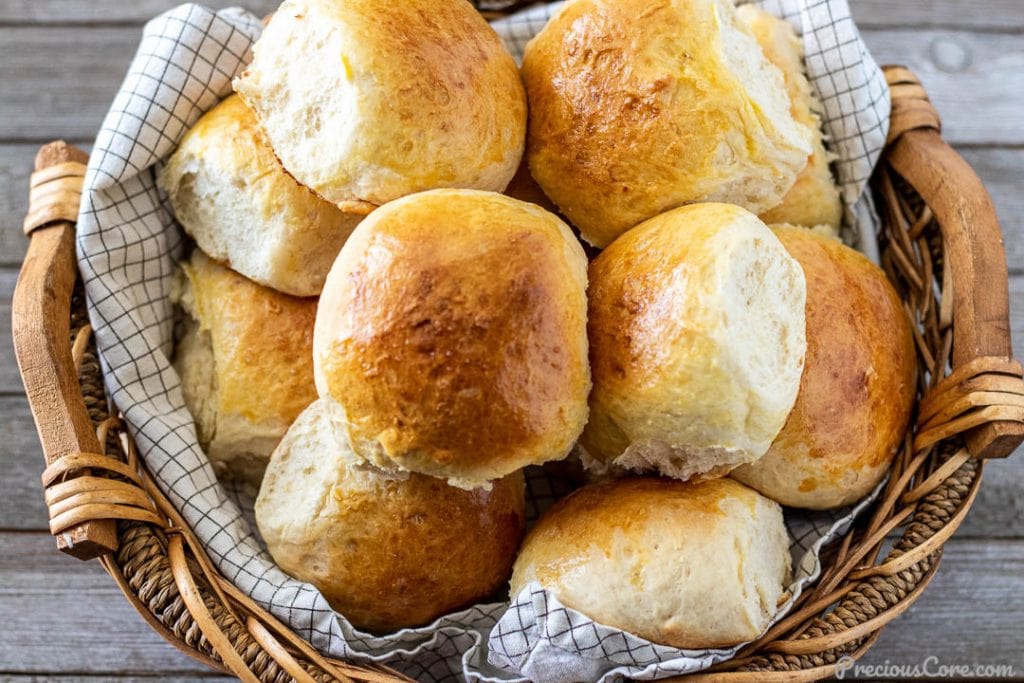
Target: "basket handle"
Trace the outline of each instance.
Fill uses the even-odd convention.
[[[29,245],[12,299],[12,328],[15,353],[47,465],[51,465],[65,457],[103,453],[81,394],[70,339],[70,313],[71,297],[77,275],[75,252],[75,222],[87,154],[61,140],[43,146],[36,157],[30,208],[25,224]],[[90,519],[56,533],[58,549],[82,560],[115,551],[118,544],[116,522],[112,519]],[[80,469],[67,476],[89,475],[88,469]]]
[[[978,458],[995,458],[1009,456],[1024,439],[1024,413],[1019,406],[1024,395],[1021,365],[1013,359],[1009,319],[1008,277],[1002,235],[992,200],[979,178],[967,162],[940,137],[941,122],[918,78],[905,67],[887,66],[885,72],[892,98],[892,111],[886,159],[891,168],[915,189],[933,213],[941,229],[945,256],[951,269],[952,291],[943,291],[943,297],[953,296],[953,323],[952,374],[936,385],[924,398],[921,404],[945,408],[949,419],[931,429],[930,438],[943,438],[962,432],[969,452]],[[976,400],[983,395],[996,395],[995,403]]]

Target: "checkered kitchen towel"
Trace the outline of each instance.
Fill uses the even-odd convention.
[[[173,312],[168,296],[172,272],[186,242],[154,180],[156,170],[189,126],[231,90],[231,79],[242,70],[261,25],[256,17],[237,9],[214,12],[197,5],[183,5],[148,22],[136,55],[97,137],[88,168],[78,226],[78,257],[109,395],[123,414],[150,470],[193,529],[222,573],[321,651],[336,657],[386,662],[413,677],[428,680],[617,680],[625,676],[648,679],[698,670],[731,655],[732,650],[683,651],[655,644],[595,623],[534,586],[529,586],[511,603],[483,604],[442,618],[428,626],[378,638],[358,631],[332,609],[314,587],[289,578],[272,563],[245,512],[252,502],[238,499],[220,486],[198,443],[193,422],[183,402],[179,379],[171,365]],[[888,94],[882,74],[861,41],[845,0],[764,0],[767,8],[791,21],[803,35],[808,71],[825,107],[824,125],[838,158],[836,165],[848,211],[847,237],[870,252],[875,226],[861,194],[883,144],[888,122]],[[812,514],[787,511],[796,575],[791,591],[794,598],[819,571],[818,552],[822,544],[844,532],[852,517],[852,511]],[[494,23],[515,54],[549,17],[554,6],[538,6]],[[529,472],[530,509],[536,511],[551,501],[559,486],[538,470]]]

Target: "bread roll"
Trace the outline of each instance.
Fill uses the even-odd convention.
[[[589,329],[594,388],[590,398],[591,416],[582,439],[589,467],[658,472],[681,479],[721,476],[738,465],[761,458],[783,425],[796,397],[805,355],[805,285],[802,272],[774,235],[756,216],[734,204],[694,204],[669,211],[640,225],[618,239],[591,263]]]
[[[317,315],[314,348],[315,377],[320,396],[332,396],[343,408],[347,433],[357,454],[384,469],[413,471],[445,478],[456,486],[475,487],[526,466],[565,457],[585,424],[590,383],[586,330],[586,257],[565,223],[539,207],[493,193],[468,190],[436,190],[403,198],[378,209],[360,225],[346,244],[329,274]]]
[[[296,296],[318,296],[327,273],[343,243],[362,216],[343,212],[315,195],[286,174],[258,128],[254,116],[237,96],[231,96],[206,113],[185,135],[159,176],[159,183],[167,194],[178,222],[195,239],[200,248],[217,260],[229,263],[234,270],[259,283]]]
[[[657,643],[682,648],[726,647],[756,638],[768,625],[782,599],[790,568],[789,543],[780,506],[728,478],[694,484],[649,477],[590,485],[562,500],[544,515],[527,536],[515,564],[510,588],[513,599],[529,582],[536,582],[556,595],[560,601],[603,624],[624,630]]]
[[[522,71],[530,105],[528,156],[534,178],[590,243],[602,248],[631,227],[666,210],[686,203],[708,201],[731,202],[760,213],[777,205],[792,186],[811,152],[811,130],[793,119],[780,71],[768,62],[754,39],[741,29],[730,0],[671,0],[654,4],[645,0],[569,0],[526,48]]]
[[[341,208],[365,213],[386,202],[417,191],[447,186],[502,191],[518,166],[524,148],[526,117],[525,95],[515,63],[497,35],[470,3],[459,0],[404,0],[398,3],[369,0],[284,0],[253,48],[254,58],[249,68],[235,81],[235,89],[254,110],[284,166],[298,180]]]
[[[389,475],[359,460],[333,425],[337,408],[331,399],[319,399],[301,414],[275,451],[255,505],[257,525],[275,562],[293,577],[316,585],[331,605],[358,628],[379,633],[423,625],[444,614],[486,598],[506,582],[524,524],[524,481],[519,471],[496,482],[490,491],[465,491],[449,487],[441,480],[417,474]]]
[[[822,509],[849,504],[865,496],[882,479],[906,433],[916,391],[916,359],[912,332],[900,299],[881,270],[861,254],[837,242],[799,228],[778,228],[775,233],[804,270],[807,286],[807,357],[797,400],[787,422],[764,457],[754,463],[737,468],[731,475],[784,505]]]
[[[830,156],[824,146],[819,113],[822,107],[804,72],[802,43],[793,27],[787,22],[752,4],[737,7],[739,20],[760,44],[768,60],[782,71],[794,119],[812,130],[812,152],[804,168],[798,175],[795,183],[779,205],[759,215],[767,223],[790,223],[809,226],[826,225],[838,232],[842,216],[840,197],[829,167]]]
[[[181,265],[181,274],[172,293],[184,311],[184,333],[177,346],[174,363],[180,377],[185,402],[195,420],[199,441],[219,476],[244,481],[258,486],[269,456],[296,416],[316,398],[312,368],[312,342],[316,300],[291,297],[259,285],[212,261],[197,249],[188,262]]]

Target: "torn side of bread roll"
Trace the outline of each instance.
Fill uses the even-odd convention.
[[[219,476],[258,486],[269,456],[298,413],[316,398],[312,368],[312,338],[317,300],[292,297],[253,282],[215,262],[197,249],[187,263],[182,263],[173,294],[183,310],[184,332],[175,351],[174,365],[180,377],[185,402],[195,420],[199,441]]]
[[[842,218],[842,207],[839,190],[833,178],[830,166],[832,156],[825,148],[820,115],[822,106],[805,73],[802,43],[795,30],[788,22],[752,4],[737,7],[737,15],[741,23],[757,40],[769,61],[779,68],[783,75],[793,117],[812,131],[812,151],[803,169],[799,173],[793,186],[778,205],[761,213],[760,217],[767,223],[790,223],[809,226],[829,226],[834,233],[838,231]]]
[[[255,117],[237,96],[230,96],[208,112],[186,133],[158,177],[159,184],[167,194],[177,220],[203,251],[254,281],[294,296],[318,296],[328,271],[342,244],[363,216],[342,211],[299,184],[285,172],[258,127]]]
[[[780,507],[755,491],[726,478],[694,484],[655,478],[634,478],[586,486],[569,495],[545,514],[527,536],[515,564],[511,584],[512,599],[531,582],[551,591],[561,602],[603,624],[630,632],[659,644],[683,648],[727,647],[754,639],[764,631],[782,601],[790,572],[789,541]]]
[[[378,633],[424,625],[440,616],[488,598],[506,582],[523,531],[525,505],[523,475],[518,471],[496,482],[489,491],[466,491],[450,487],[442,480],[422,475],[387,473],[364,462],[351,451],[343,431],[337,427],[337,406],[329,397],[314,402],[298,417],[274,453],[254,508],[258,527],[275,562],[286,572],[317,587],[331,605],[357,628]]]

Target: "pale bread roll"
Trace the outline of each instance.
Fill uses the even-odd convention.
[[[276,564],[296,578],[314,584],[336,610],[359,629],[382,633],[425,624],[442,615],[487,598],[507,580],[524,524],[524,481],[520,471],[494,483],[490,491],[464,491],[450,487],[441,480],[417,474],[391,475],[363,462],[348,447],[346,438],[334,426],[336,407],[330,399],[319,399],[300,415],[274,453],[254,508],[258,527]]]
[[[160,186],[168,195],[174,215],[203,251],[254,281],[296,296],[318,296],[328,271],[343,243],[362,216],[343,212],[300,185],[284,171],[258,127],[254,116],[237,96],[230,96],[201,117],[183,138],[158,177]]]
[[[279,159],[296,179],[339,207],[365,213],[388,201],[422,190],[449,186],[502,191],[516,170],[523,152],[526,120],[525,96],[517,67],[496,33],[469,2],[461,0],[404,0],[400,2],[378,2],[371,0],[286,0],[272,17],[253,49],[254,60],[233,86],[256,113]]]
[[[693,202],[730,202],[759,213],[778,205],[811,155],[811,131],[793,118],[781,74],[764,56],[755,39],[740,27],[730,0],[671,0],[654,4],[645,0],[569,0],[527,46],[522,70],[529,101],[528,160],[535,179],[589,243],[602,248],[631,227],[670,208]]]
[[[681,479],[721,476],[738,465],[761,458],[782,427],[797,395],[805,352],[805,284],[802,270],[775,236],[756,216],[734,204],[695,204],[671,210],[632,229],[607,248],[590,264],[589,329],[594,387],[590,398],[591,416],[581,440],[588,467],[599,472],[604,468],[657,472]]]
[[[762,48],[766,57],[782,72],[791,105],[791,112],[796,121],[805,125],[812,131],[812,152],[804,168],[798,175],[795,183],[778,206],[761,213],[760,217],[767,223],[790,223],[809,226],[830,226],[833,232],[837,232],[842,218],[842,209],[839,192],[829,167],[830,155],[824,146],[819,112],[823,109],[804,71],[802,42],[790,24],[755,5],[749,4],[736,8],[739,20],[755,38]]]
[[[807,282],[807,357],[796,402],[787,422],[764,457],[754,463],[734,469],[731,476],[785,505],[818,510],[850,504],[864,497],[883,478],[905,436],[916,392],[916,358],[912,331],[901,300],[881,270],[861,254],[838,242],[800,228],[780,227],[774,230],[787,250],[801,265]]]
[[[346,417],[345,429],[357,454],[384,469],[413,471],[440,477],[457,486],[476,487],[528,465],[560,459],[568,453],[586,422],[590,378],[587,357],[586,313],[587,261],[580,245],[564,222],[539,207],[494,193],[468,190],[435,190],[396,200],[375,211],[353,233],[330,272],[317,313],[313,358],[318,393],[338,401]]]
[[[756,638],[766,628],[783,597],[790,570],[789,542],[780,506],[728,478],[693,484],[656,478],[636,478],[591,485],[578,490],[550,509],[527,535],[515,564],[511,584],[512,599],[530,582],[536,582],[556,595],[561,602],[605,625],[618,628],[660,644],[683,648],[726,647]]]
[[[184,311],[184,333],[177,346],[173,364],[180,375],[185,402],[195,420],[199,441],[219,476],[258,485],[271,453],[296,416],[316,398],[312,367],[312,342],[316,299],[291,297],[255,283],[208,258],[197,248],[188,262],[183,263],[172,294]]]

